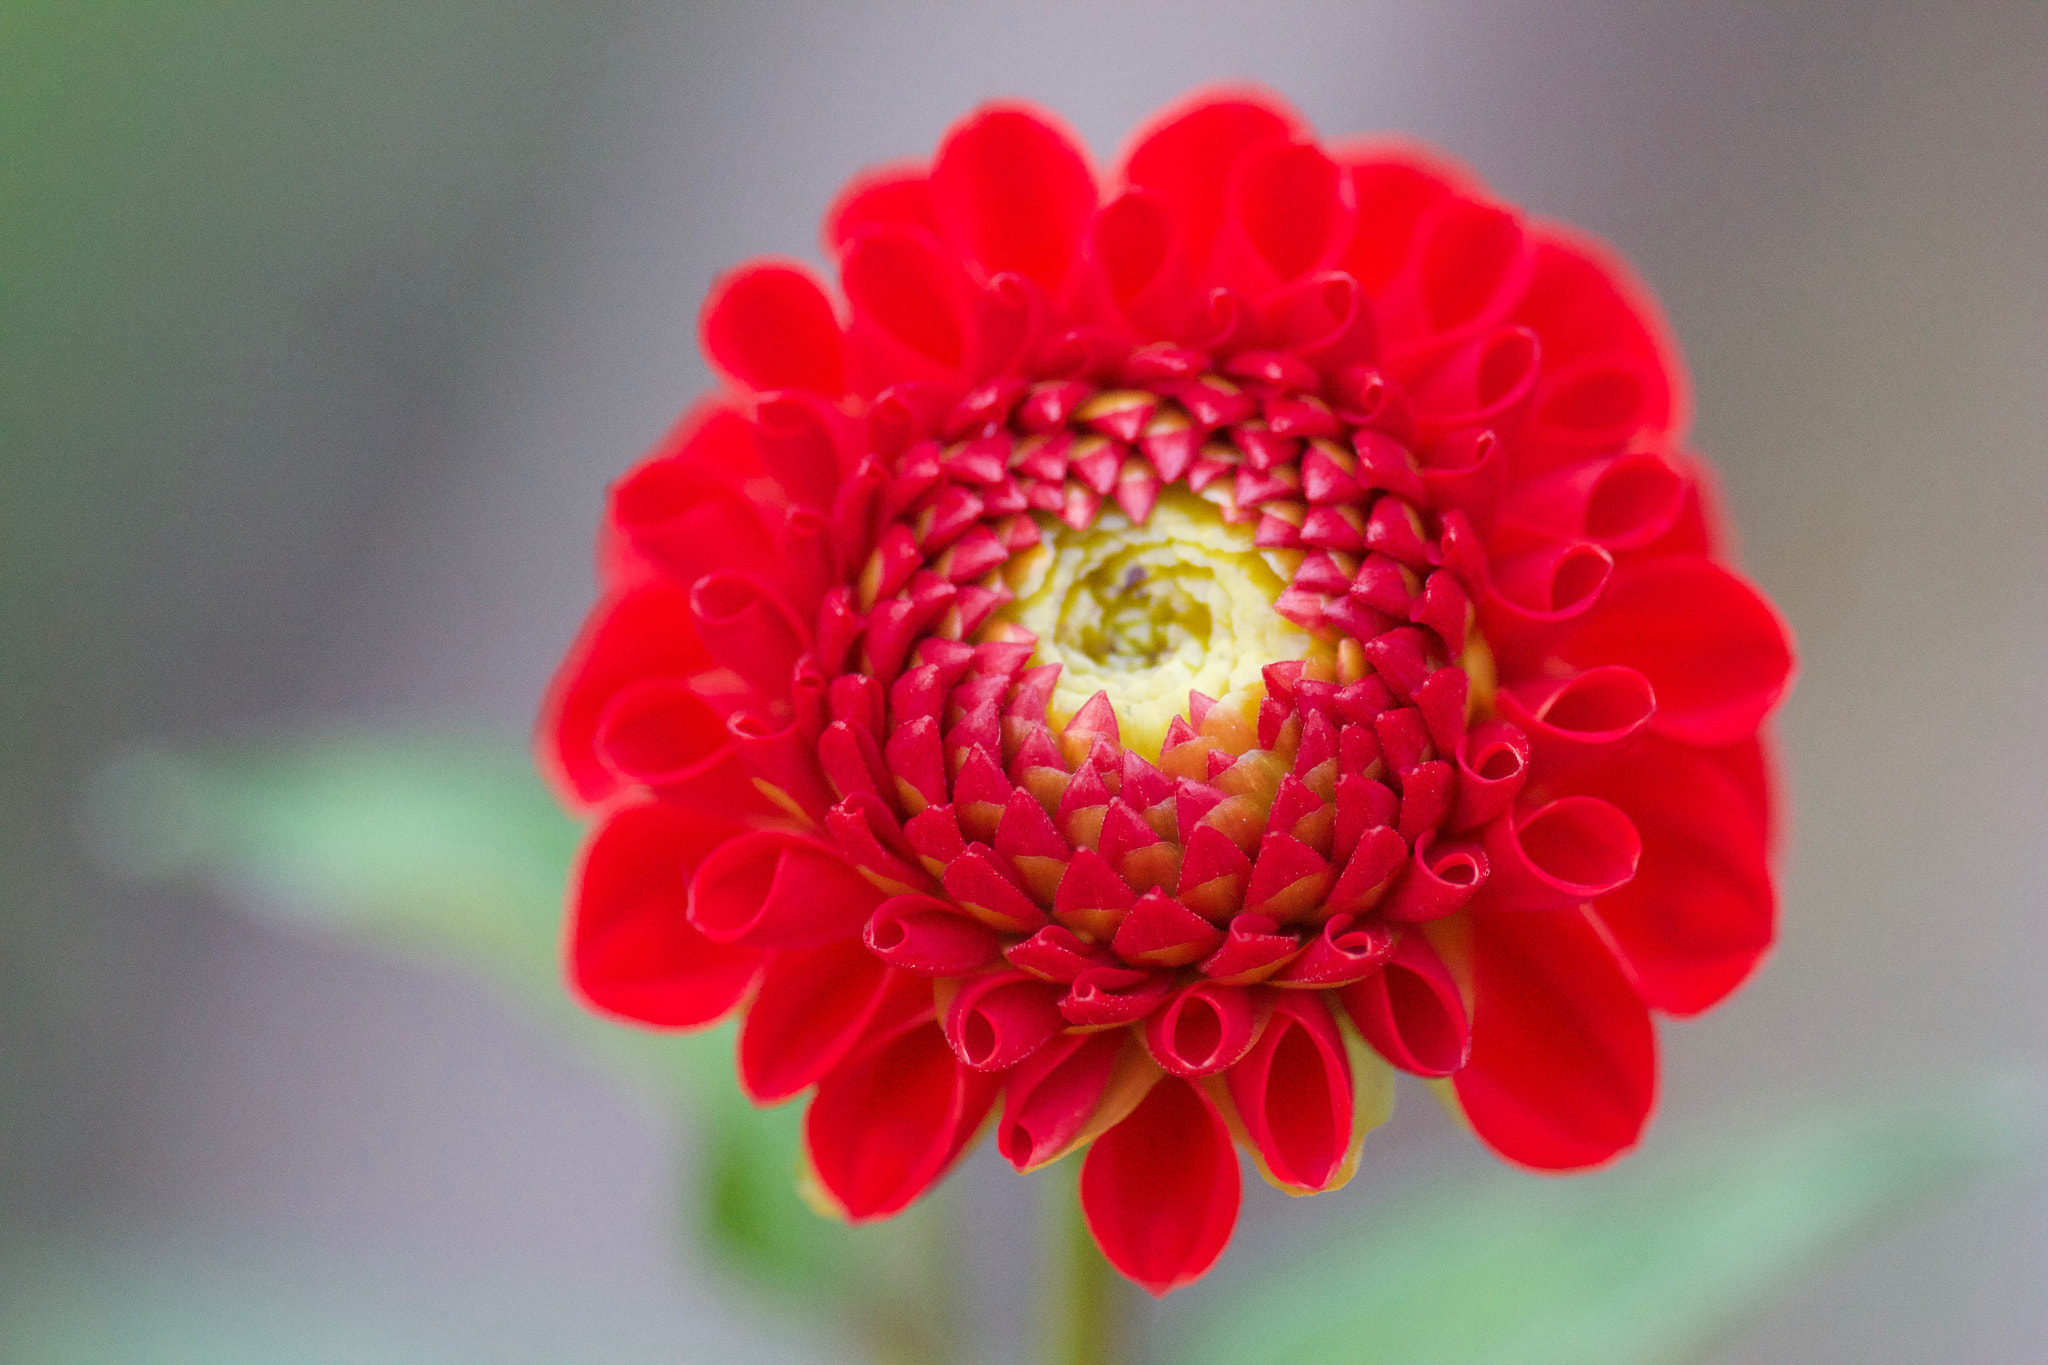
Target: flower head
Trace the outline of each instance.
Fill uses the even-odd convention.
[[[1603,248],[1492,200],[1467,172],[1405,144],[1320,145],[1293,112],[1260,92],[1205,94],[1160,116],[1105,178],[1058,123],[1028,106],[985,106],[950,131],[929,166],[897,166],[856,179],[826,218],[838,298],[803,265],[757,261],[719,280],[703,313],[704,348],[726,384],[613,489],[604,532],[605,592],[548,698],[543,758],[567,800],[600,813],[572,892],[571,977],[594,1008],[654,1027],[698,1027],[741,1009],[738,1081],[761,1104],[811,1092],[805,1132],[816,1188],[850,1219],[893,1215],[948,1170],[992,1115],[1001,1155],[1027,1171],[1084,1148],[1081,1199],[1104,1254],[1155,1293],[1201,1276],[1231,1235],[1241,1147],[1270,1182],[1299,1193],[1341,1185],[1391,1103],[1393,1070],[1438,1078],[1481,1142],[1528,1168],[1589,1167],[1635,1144],[1656,1090],[1652,1011],[1690,1016],[1734,990],[1773,940],[1771,775],[1758,730],[1790,681],[1791,646],[1771,605],[1723,563],[1710,478],[1682,446],[1687,404],[1678,356],[1649,297]]]

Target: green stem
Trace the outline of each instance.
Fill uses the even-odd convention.
[[[1079,1203],[1076,1171],[1070,1171],[1048,1183],[1053,1186],[1050,1235],[1044,1239],[1050,1255],[1048,1331],[1050,1365],[1119,1365],[1124,1358],[1122,1335],[1122,1285],[1116,1273],[1099,1252],[1088,1229]],[[1079,1161],[1072,1159],[1064,1164],[1078,1169]]]

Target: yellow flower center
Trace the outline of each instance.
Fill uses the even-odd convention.
[[[1108,508],[1083,532],[1046,518],[1044,545],[1012,561],[1010,580],[1018,598],[1002,615],[1037,635],[1036,662],[1063,666],[1048,717],[1058,727],[1097,691],[1106,693],[1117,715],[1123,745],[1156,761],[1171,719],[1186,712],[1191,689],[1215,697],[1258,683],[1262,667],[1308,654],[1313,639],[1271,608],[1286,583],[1253,545],[1254,527],[1226,524],[1212,505],[1181,488],[1169,488],[1143,527]]]

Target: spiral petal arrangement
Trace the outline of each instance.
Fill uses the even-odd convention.
[[[1521,1166],[1557,1171],[1600,1164],[1636,1143],[1657,1090],[1652,1012],[1695,1015],[1737,988],[1773,942],[1773,775],[1760,729],[1791,681],[1792,646],[1770,602],[1726,564],[1710,475],[1683,447],[1687,400],[1678,353],[1645,290],[1598,244],[1495,202],[1467,172],[1407,144],[1320,145],[1294,112],[1261,91],[1204,92],[1157,118],[1106,178],[1053,118],[1025,105],[984,106],[949,132],[932,161],[860,176],[825,219],[837,296],[800,263],[756,261],[720,279],[703,311],[703,347],[725,384],[613,488],[602,538],[603,595],[547,698],[542,760],[566,800],[597,818],[571,893],[570,978],[592,1008],[654,1028],[695,1028],[741,1010],[737,1082],[760,1104],[810,1092],[806,1149],[816,1189],[851,1220],[893,1215],[939,1179],[992,1119],[1001,1156],[1027,1171],[1085,1149],[1079,1187],[1090,1228],[1112,1264],[1157,1294],[1193,1281],[1220,1257],[1237,1216],[1240,1148],[1269,1182],[1300,1194],[1342,1185],[1391,1105],[1394,1070],[1434,1078],[1488,1147]]]

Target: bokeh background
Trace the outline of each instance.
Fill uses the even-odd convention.
[[[695,1157],[685,1129],[468,973],[390,959],[205,888],[134,881],[98,847],[93,775],[139,746],[198,746],[345,725],[518,739],[592,592],[591,539],[602,489],[708,380],[693,343],[697,305],[713,273],[757,252],[816,257],[815,222],[839,182],[864,163],[926,152],[949,122],[984,97],[1022,94],[1057,108],[1106,159],[1143,115],[1197,82],[1244,76],[1273,85],[1327,133],[1400,128],[1444,145],[1511,198],[1615,241],[1661,294],[1694,366],[1698,444],[1722,466],[1747,565],[1798,630],[1805,668],[1781,725],[1795,815],[1779,953],[1750,989],[1705,1021],[1665,1029],[1666,1097],[1650,1148],[1730,1114],[1906,1089],[1964,1071],[2048,1072],[2048,707],[2048,10],[2036,5],[1258,4],[635,5],[505,0],[7,7],[0,11],[0,1294],[0,1360],[829,1360],[830,1334],[734,1289],[673,1233]],[[2017,1364],[2048,1358],[2048,1183],[2022,1171],[1901,1224],[1784,1292],[1718,1361]],[[956,1176],[969,1319],[987,1360],[1027,1358],[1031,1193],[985,1153]],[[1300,1233],[1368,1216],[1380,1193],[1485,1162],[1417,1090],[1349,1192],[1304,1206],[1256,1189],[1223,1280]]]

